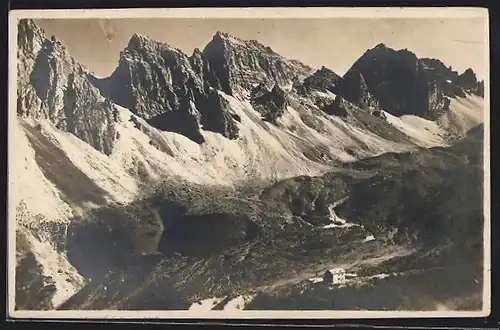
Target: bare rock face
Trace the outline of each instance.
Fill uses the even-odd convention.
[[[241,118],[237,115],[233,113],[228,102],[216,91],[210,91],[206,96],[204,100],[205,105],[202,109],[202,124],[205,129],[220,133],[230,139],[236,139],[239,135],[239,129],[236,122],[241,122]]]
[[[276,124],[278,118],[282,116],[286,109],[289,104],[287,93],[277,84],[269,91],[261,84],[260,84],[254,88],[251,93],[252,97],[251,101],[256,110],[262,114],[263,119],[272,123]]]
[[[250,91],[253,87],[263,82],[269,84],[276,83],[282,86],[291,85],[296,77],[302,78],[307,76],[312,73],[312,69],[297,61],[289,60],[276,53],[269,47],[267,47],[253,40],[247,41],[242,40],[221,32],[217,32],[212,39],[203,50],[203,54],[218,77],[222,91],[230,95],[244,91]]]
[[[315,72],[311,75],[305,78],[301,85],[297,88],[299,92],[304,95],[311,91],[315,90],[323,92],[329,91],[335,94],[339,93],[338,92],[338,88],[343,78],[324,66]]]
[[[374,48],[367,51],[353,65],[349,72],[356,71],[360,72],[365,81],[369,91],[379,102],[381,108],[397,116],[412,114],[428,118],[433,118],[446,110],[446,96],[455,97],[458,85],[458,74],[438,60],[430,59],[420,59],[413,53],[407,50],[395,50],[387,47],[383,44],[379,44]]]
[[[338,93],[346,100],[358,106],[362,109],[374,109],[378,108],[378,102],[369,91],[365,80],[363,76],[360,71],[354,70],[349,70],[343,78],[340,84],[338,89]]]
[[[47,119],[59,128],[72,133],[98,150],[106,154],[111,154],[116,138],[113,114],[115,110],[111,103],[105,99],[95,87],[90,82],[91,73],[72,58],[62,44],[54,38],[48,39],[40,28],[32,20],[24,19],[19,21],[18,30],[18,115],[36,120]]]
[[[484,97],[484,81],[480,81],[479,83],[478,81],[477,87],[475,93],[477,96]]]
[[[432,84],[439,88],[438,89],[442,91],[445,96],[451,97],[455,97],[457,88],[458,73],[452,70],[452,68],[447,66],[439,60],[427,58],[423,58],[419,60],[419,66],[422,76]]]
[[[335,99],[335,101],[322,109],[325,113],[345,118],[345,117],[349,116],[348,115],[349,104],[348,103],[342,96],[338,95]]]
[[[379,108],[378,101],[370,92],[366,82],[361,72],[357,70],[350,70],[342,78],[331,70],[323,66],[321,69],[316,71],[315,73],[304,79],[302,83],[298,85],[296,89],[299,94],[305,97],[312,97],[315,103],[322,111],[328,114],[342,117],[346,117],[348,113],[349,104],[354,105],[364,110],[369,110],[374,111]],[[334,97],[315,97],[310,93],[316,91],[333,93]]]
[[[484,97],[484,81],[478,81],[475,72],[469,68],[462,73],[458,76],[457,83],[465,92],[473,94]]]
[[[458,85],[464,89],[465,90],[474,90],[477,88],[478,82],[476,76],[476,75],[473,70],[469,68],[469,69],[465,70],[463,73],[458,76]]]
[[[128,45],[121,53],[118,66],[110,77],[102,80],[94,80],[101,91],[115,102],[129,109],[134,113],[145,119],[156,128],[181,134],[198,143],[203,143],[205,140],[201,132],[201,125],[204,129],[220,133],[230,139],[238,138],[238,128],[232,117],[228,112],[229,108],[221,99],[217,92],[220,87],[218,79],[208,62],[197,48],[191,57],[187,56],[180,50],[135,33],[130,40]]]

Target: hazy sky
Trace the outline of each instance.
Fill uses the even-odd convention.
[[[410,49],[420,57],[438,58],[461,73],[470,66],[477,74],[479,79],[483,79],[486,72],[485,63],[485,23],[483,19],[458,18],[450,19],[392,19],[368,18],[296,19],[213,19],[191,18],[133,19],[55,19],[35,20],[50,35],[54,35],[63,42],[75,58],[101,76],[108,76],[116,67],[120,51],[125,47],[132,34],[136,32],[149,36],[159,41],[166,42],[190,55],[195,47],[202,49],[212,38],[216,31],[226,32],[242,39],[256,39],[286,57],[297,60],[318,69],[323,65],[342,75],[348,70],[355,60],[367,50],[382,42],[395,49]],[[110,33],[115,36],[110,40],[105,35]]]

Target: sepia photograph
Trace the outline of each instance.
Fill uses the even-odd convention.
[[[15,318],[321,318],[488,316],[490,312],[489,71],[488,11],[480,8],[196,8],[188,9],[58,10],[12,11],[9,18],[8,229],[8,316]]]

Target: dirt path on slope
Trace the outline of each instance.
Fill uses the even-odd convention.
[[[378,255],[370,258],[362,259],[363,251],[356,251],[346,255],[343,262],[327,263],[310,267],[293,276],[281,279],[270,284],[261,286],[255,289],[258,291],[271,291],[279,287],[286,285],[293,285],[301,282],[313,277],[320,276],[326,270],[334,268],[342,268],[349,272],[349,270],[356,266],[362,266],[369,265],[374,266],[393,258],[410,255],[416,251],[414,250],[402,247],[389,246],[379,251]],[[347,261],[354,256],[358,257],[351,261]]]

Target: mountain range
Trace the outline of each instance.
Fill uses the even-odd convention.
[[[398,265],[408,265],[407,255],[426,264],[447,264],[457,258],[456,242],[472,247],[462,251],[470,272],[478,273],[481,237],[482,128],[484,105],[484,81],[478,81],[472,68],[460,73],[436,59],[419,58],[409,50],[394,50],[381,43],[362,54],[342,77],[326,67],[316,69],[284,57],[255,40],[243,40],[218,31],[203,50],[197,49],[190,56],[172,46],[135,33],[118,57],[115,71],[107,78],[97,78],[90,69],[77,62],[58,39],[46,35],[33,20],[23,19],[18,22],[17,85],[17,113],[10,126],[9,138],[17,143],[10,154],[10,189],[16,211],[16,309],[186,308],[197,301],[216,296],[241,297],[253,291],[252,308],[300,308],[300,304],[328,308],[313,300],[325,294],[298,281],[286,281],[278,290],[276,284],[290,269],[342,261],[343,257],[405,250]],[[382,303],[358,302],[335,308],[416,308],[421,301],[402,307],[400,298]],[[328,225],[333,204],[336,214],[357,226],[316,231]],[[455,301],[459,283],[450,285],[445,299]],[[370,234],[378,239],[366,248],[355,247]],[[467,297],[475,295],[476,285],[464,285]],[[360,291],[344,291],[347,298]],[[430,298],[434,292],[421,288]],[[449,273],[434,278],[447,279]]]

